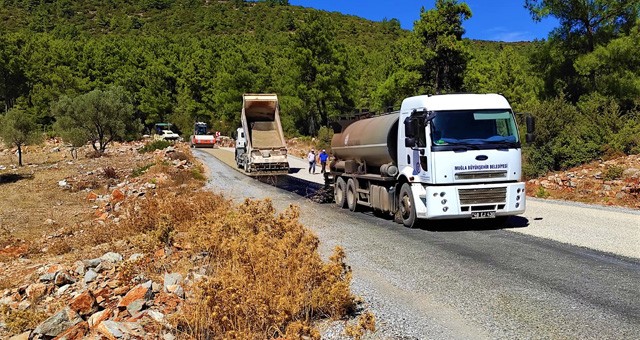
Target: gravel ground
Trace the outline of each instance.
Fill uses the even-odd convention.
[[[574,202],[527,198],[527,209],[524,217],[528,219],[529,223],[528,227],[514,230],[521,233],[555,240],[561,242],[628,257],[640,259],[640,211],[624,208],[590,205]]]
[[[373,339],[470,339],[503,338],[637,339],[640,331],[640,262],[636,259],[621,257],[507,230],[493,230],[489,227],[462,221],[438,227],[438,231],[403,228],[392,221],[374,217],[370,212],[356,213],[337,209],[330,204],[317,204],[310,199],[319,185],[301,180],[292,181],[285,178],[258,180],[245,176],[212,157],[205,151],[198,150],[194,153],[203,160],[210,170],[209,188],[237,200],[270,198],[278,210],[293,204],[301,207],[301,222],[317,233],[321,241],[321,254],[326,257],[337,244],[346,249],[348,263],[353,269],[352,291],[363,298],[362,309],[371,310],[376,316],[378,331],[367,337]],[[342,339],[343,322],[333,322],[323,326],[323,339]],[[518,219],[516,225],[523,227],[525,219]]]

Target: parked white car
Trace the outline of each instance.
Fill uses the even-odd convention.
[[[162,133],[158,135],[158,139],[173,141],[177,141],[180,140],[180,136],[172,131],[170,130],[162,130]]]

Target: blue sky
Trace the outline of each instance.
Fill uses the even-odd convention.
[[[524,7],[524,0],[458,0],[468,4],[473,14],[472,18],[464,22],[463,26],[466,31],[465,38],[485,40],[513,42],[514,41],[530,41],[536,39],[546,39],[548,35],[559,24],[553,19],[546,19],[541,22],[534,22],[529,13]],[[414,21],[418,19],[420,14],[420,8],[424,6],[427,10],[434,7],[436,0],[399,0],[393,1],[385,0],[289,0],[290,4],[353,15],[376,21],[395,18],[400,21],[402,28],[412,30]]]

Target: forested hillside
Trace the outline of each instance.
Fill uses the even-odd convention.
[[[561,26],[545,41],[529,43],[480,42],[463,39],[464,21],[474,15],[466,4],[453,0],[437,0],[435,9],[423,12],[412,31],[403,30],[395,19],[375,23],[364,19],[289,5],[287,1],[251,1],[173,0],[49,1],[0,0],[0,98],[4,103],[4,112],[16,111],[51,134],[66,130],[88,106],[98,107],[103,97],[126,102],[116,108],[132,112],[118,116],[141,124],[116,124],[112,138],[127,138],[158,121],[171,121],[187,133],[194,120],[203,120],[227,134],[238,126],[242,92],[276,92],[281,98],[283,124],[288,135],[314,135],[334,117],[364,107],[379,111],[398,104],[407,95],[455,92],[503,92],[518,112],[529,112],[538,117],[538,141],[526,148],[528,175],[578,164],[598,157],[640,151],[640,126],[637,108],[640,93],[639,0],[601,1],[611,6],[524,0],[534,19],[548,14],[560,19]],[[97,137],[73,130],[80,141]],[[109,95],[86,95],[96,90]],[[5,127],[12,116],[5,114]]]

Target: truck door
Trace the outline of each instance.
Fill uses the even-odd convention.
[[[419,176],[421,182],[426,182],[430,180],[429,153],[427,150],[428,123],[426,119],[427,115],[427,111],[417,112],[414,111],[405,121],[405,147],[410,148],[407,152],[407,158],[408,164],[412,167],[414,176]]]

